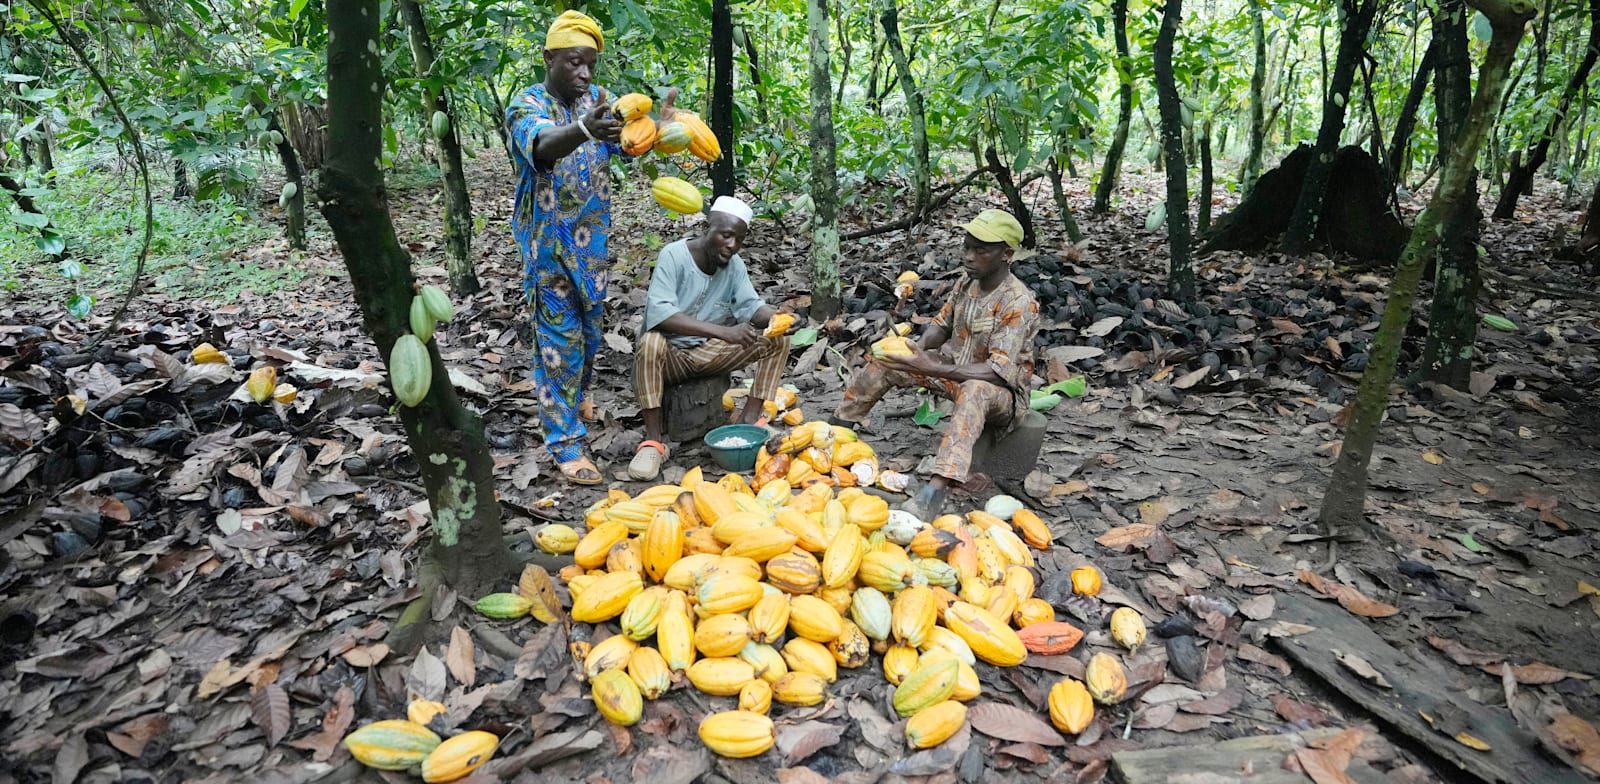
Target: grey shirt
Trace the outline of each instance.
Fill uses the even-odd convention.
[[[698,267],[687,247],[687,240],[679,240],[664,247],[660,252],[649,284],[643,327],[646,331],[654,329],[673,314],[681,312],[698,320],[725,326],[747,323],[764,303],[753,287],[742,259],[735,254],[726,266],[712,275],[707,275]],[[667,333],[669,344],[679,348],[692,348],[705,342],[707,338]]]

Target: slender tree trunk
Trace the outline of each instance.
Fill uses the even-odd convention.
[[[1115,191],[1128,138],[1133,110],[1133,85],[1132,66],[1127,29],[1127,0],[1112,0],[1113,31],[1117,53],[1115,61],[1119,84],[1117,125],[1110,145],[1104,159],[1092,209],[1097,214],[1108,213],[1111,196]]]
[[[1586,84],[1581,94],[1579,102],[1580,110],[1577,120],[1573,125],[1577,138],[1571,145],[1572,155],[1569,167],[1571,174],[1567,181],[1567,187],[1563,202],[1567,204],[1575,203],[1576,196],[1581,174],[1587,162],[1589,150],[1589,139],[1587,132],[1588,88]]]
[[[380,162],[383,127],[382,49],[371,44],[380,39],[379,0],[327,0],[326,9],[329,36],[328,57],[329,155],[321,177],[323,211],[345,262],[364,325],[383,357],[388,357],[395,341],[407,331],[410,302],[415,294],[409,256],[397,241],[389,214]],[[491,457],[484,437],[482,420],[462,406],[433,340],[428,345],[434,383],[417,407],[399,406],[399,415],[431,506],[433,536],[420,567],[421,595],[414,606],[430,607],[440,583],[451,586],[461,596],[476,596],[502,589],[513,570],[513,561],[502,537]],[[406,651],[425,641],[428,613],[409,612],[391,632],[391,647]]]
[[[1168,284],[1172,295],[1187,303],[1195,298],[1195,278],[1191,258],[1187,165],[1182,142],[1181,100],[1177,90],[1173,67],[1174,44],[1182,14],[1182,0],[1166,0],[1154,49],[1154,70],[1161,125],[1161,138],[1166,166],[1166,201],[1170,259]]]
[[[277,132],[281,141],[274,146],[284,169],[286,184],[294,185],[294,194],[284,206],[287,219],[287,236],[291,248],[302,250],[307,248],[305,225],[305,183],[299,158],[287,133],[283,131],[277,112],[273,111],[268,116],[268,132]]]
[[[1196,228],[1197,233],[1203,235],[1209,230],[1211,223],[1214,180],[1211,137],[1212,127],[1212,118],[1208,115],[1199,126],[1200,131],[1198,144],[1201,158],[1201,179]]]
[[[1593,253],[1600,247],[1600,180],[1597,181],[1584,218],[1584,230],[1576,248],[1581,256]],[[1591,270],[1593,274],[1600,274],[1600,254],[1591,261]]]
[[[882,0],[880,7],[880,20],[884,33],[886,47],[892,58],[905,97],[912,130],[912,180],[914,196],[914,214],[919,221],[924,219],[931,197],[931,166],[924,105],[921,94],[910,68],[909,61],[900,37],[897,0]]]
[[[1495,112],[1527,20],[1534,14],[1530,0],[1474,0],[1469,4],[1491,19],[1493,34],[1477,82],[1477,90],[1466,123],[1451,148],[1439,184],[1427,208],[1419,216],[1390,285],[1384,314],[1370,349],[1370,359],[1362,378],[1349,424],[1320,511],[1320,521],[1325,530],[1334,534],[1362,519],[1367,486],[1367,473],[1377,432],[1390,396],[1390,387],[1421,273],[1439,240],[1443,219],[1466,196],[1478,151],[1495,119]]]
[[[177,200],[188,200],[194,197],[195,189],[188,175],[187,166],[183,160],[175,158],[173,162],[173,182],[172,199]]]
[[[769,123],[769,118],[766,99],[766,91],[762,82],[757,51],[753,41],[747,30],[742,30],[742,37],[748,61],[748,69],[757,100],[757,116],[763,124]]]
[[[838,222],[837,144],[833,126],[831,84],[828,0],[807,0],[811,116],[810,121],[810,190],[813,203],[811,266],[812,298],[810,316],[818,322],[832,317],[840,311],[841,286],[839,271],[840,244]]]
[[[41,122],[37,135],[38,142],[39,164],[40,170],[47,187],[54,188],[56,184],[55,177],[51,176],[55,169],[53,150],[52,133],[49,122],[46,120]]]
[[[1395,126],[1386,162],[1385,170],[1389,180],[1386,191],[1391,191],[1402,181],[1409,168],[1409,140],[1415,126],[1416,117],[1427,91],[1427,87],[1436,63],[1439,36],[1436,30],[1421,60],[1413,77],[1405,100]]]
[[[1583,57],[1569,79],[1556,109],[1533,145],[1521,157],[1520,163],[1512,166],[1493,213],[1493,219],[1506,220],[1513,216],[1520,196],[1531,189],[1535,174],[1547,160],[1552,141],[1560,132],[1574,98],[1585,83],[1600,54],[1600,0],[1589,0],[1590,25],[1587,44]]]
[[[1478,206],[1476,169],[1452,209],[1441,214],[1442,229],[1434,257],[1435,285],[1430,309],[1429,326],[1419,375],[1461,390],[1469,387],[1478,318],[1476,303],[1481,283],[1477,246],[1482,216]],[[1448,156],[1466,124],[1472,102],[1470,53],[1467,30],[1468,16],[1464,0],[1443,0],[1432,26],[1440,52],[1435,97],[1438,138],[1442,155]]]
[[[415,72],[422,85],[422,109],[429,122],[436,113],[443,113],[448,120],[444,133],[436,138],[444,195],[444,222],[446,245],[446,264],[453,292],[468,297],[480,290],[471,252],[472,230],[472,210],[466,181],[456,118],[451,110],[445,90],[430,86],[431,80],[436,76],[435,53],[421,8],[416,0],[400,0],[399,9],[408,31]]]
[[[869,24],[867,28],[871,37],[872,61],[866,93],[866,97],[869,110],[874,113],[881,112],[881,104],[878,98],[879,93],[878,84],[883,70],[882,66],[883,56],[886,50],[886,38],[880,38],[877,34],[877,27]]]
[[[833,8],[837,37],[841,54],[841,68],[835,103],[840,104],[844,103],[845,90],[848,85],[853,49],[845,19],[845,11],[836,4]]]
[[[737,186],[735,174],[734,81],[733,48],[733,26],[730,0],[713,0],[711,39],[713,66],[712,96],[710,110],[710,128],[721,143],[722,155],[710,165],[714,194],[718,196],[734,196]]]
[[[1061,159],[1063,155],[1059,154],[1049,158],[1049,175],[1052,187],[1052,193],[1060,214],[1064,229],[1070,241],[1076,243],[1081,241],[1084,236],[1069,204],[1064,189],[1063,183]]]
[[[1001,160],[996,149],[992,144],[986,148],[985,156],[991,171],[995,177],[998,185],[1006,197],[1011,212],[1021,225],[1024,232],[1022,246],[1029,248],[1036,247],[1036,232],[1031,220],[1031,214],[1013,178],[1010,167]]]
[[[1251,78],[1249,128],[1249,148],[1240,180],[1241,198],[1248,197],[1262,171],[1265,133],[1264,100],[1267,60],[1263,0],[1249,0],[1248,4],[1254,51],[1254,65]]]
[[[1301,255],[1307,251],[1316,232],[1323,208],[1334,159],[1344,127],[1346,111],[1356,69],[1365,51],[1366,39],[1378,6],[1378,0],[1342,0],[1345,16],[1330,86],[1324,97],[1322,120],[1311,161],[1303,181],[1282,245],[1284,252],[1291,255]]]

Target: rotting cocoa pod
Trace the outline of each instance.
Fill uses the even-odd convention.
[[[1190,635],[1181,635],[1167,638],[1165,644],[1169,666],[1173,673],[1191,683],[1197,683],[1203,675],[1204,655],[1198,648],[1195,637]]]
[[[1159,637],[1166,638],[1171,638],[1188,635],[1196,635],[1197,631],[1192,621],[1186,614],[1176,614],[1169,616],[1153,627],[1152,631]]]

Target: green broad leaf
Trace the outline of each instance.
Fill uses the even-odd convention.
[[[1484,314],[1481,318],[1484,324],[1497,329],[1505,331],[1516,331],[1518,328],[1516,324],[1510,320],[1498,315],[1490,314]]]
[[[288,19],[292,22],[297,20],[307,4],[307,0],[293,0],[288,11]]]
[[[796,331],[790,338],[790,347],[803,347],[813,345],[818,337],[818,332],[816,328],[807,327]]]
[[[1041,391],[1033,391],[1030,396],[1030,409],[1036,411],[1048,411],[1052,409],[1063,400],[1061,395],[1054,393],[1041,393]]]
[[[49,100],[55,97],[59,94],[58,90],[51,88],[28,88],[21,91],[18,97],[24,100],[35,102],[40,102]]]
[[[65,251],[65,242],[63,237],[53,232],[46,232],[46,233],[33,239],[36,245],[42,252],[52,256],[59,255]]]
[[[1087,393],[1087,379],[1082,376],[1074,376],[1074,377],[1060,381],[1038,390],[1035,394],[1046,394],[1053,393],[1073,398],[1081,397]]]
[[[915,424],[926,427],[936,426],[942,418],[946,415],[935,407],[931,399],[924,399],[922,403],[912,417]]]
[[[24,212],[19,212],[10,213],[11,220],[19,224],[35,228],[43,228],[49,225],[49,217],[40,213]]]
[[[1459,536],[1459,540],[1463,546],[1474,552],[1481,553],[1487,549],[1478,542],[1472,534],[1468,533],[1464,533]]]
[[[80,293],[74,293],[67,299],[66,306],[69,313],[75,318],[82,319],[86,318],[93,306],[94,300],[92,296]]]
[[[61,272],[63,276],[69,280],[75,280],[81,276],[84,270],[80,262],[76,260],[68,260],[61,263]]]

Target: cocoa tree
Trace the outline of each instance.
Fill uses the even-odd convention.
[[[1154,48],[1154,65],[1161,129],[1162,152],[1166,165],[1166,216],[1170,254],[1168,283],[1173,295],[1184,301],[1192,301],[1195,295],[1195,281],[1190,244],[1191,232],[1188,208],[1187,162],[1183,145],[1183,127],[1181,99],[1177,91],[1173,65],[1174,45],[1182,14],[1181,0],[1167,0],[1163,9],[1161,25]]]
[[[379,166],[384,126],[382,57],[378,0],[329,0],[326,6],[329,26],[328,63],[329,152],[321,180],[322,212],[336,238],[367,331],[383,356],[388,357],[397,339],[407,332],[409,307],[415,293],[409,256],[398,242],[390,216],[383,176]],[[434,341],[426,343],[433,382],[424,398],[416,407],[400,406],[399,416],[419,469],[433,515],[433,536],[420,567],[421,594],[391,633],[391,647],[406,651],[427,640],[427,612],[436,589],[445,584],[468,596],[489,593],[511,573],[514,562],[501,536],[499,508],[482,420],[460,403]],[[419,372],[419,368],[390,368],[390,372]]]
[[[711,24],[712,93],[709,116],[709,126],[721,143],[722,154],[710,165],[714,194],[718,196],[733,196],[736,188],[734,153],[736,149],[734,121],[733,45],[734,29],[730,0],[713,0]]]
[[[1127,28],[1127,0],[1112,0],[1111,5],[1116,52],[1115,65],[1118,81],[1118,111],[1116,127],[1105,157],[1096,191],[1092,210],[1100,215],[1109,211],[1110,198],[1114,192],[1128,138],[1133,110],[1134,84]]]
[[[1536,13],[1532,0],[1466,0],[1467,4],[1489,19],[1493,33],[1477,79],[1477,90],[1464,123],[1443,165],[1439,184],[1424,211],[1419,215],[1392,279],[1381,324],[1375,336],[1339,454],[1320,509],[1319,520],[1326,532],[1337,535],[1362,518],[1367,488],[1367,473],[1378,429],[1390,396],[1390,388],[1420,278],[1428,260],[1438,245],[1444,220],[1460,207],[1475,174],[1474,162],[1493,122],[1510,73],[1510,67],[1524,33],[1524,25]]]
[[[826,0],[807,0],[807,11],[810,48],[809,62],[811,115],[810,122],[810,194],[813,202],[811,266],[812,298],[810,313],[816,319],[830,318],[839,312],[841,301],[839,269],[840,241],[837,217],[839,204],[837,172],[837,142],[834,134],[829,49],[829,15]]]
[[[1589,0],[1590,26],[1584,55],[1571,75],[1555,110],[1531,147],[1520,156],[1521,160],[1513,165],[1493,212],[1493,219],[1506,220],[1513,216],[1520,196],[1531,189],[1534,176],[1547,159],[1551,144],[1561,130],[1574,99],[1580,91],[1600,56],[1600,0]],[[1541,53],[1547,49],[1540,47]]]

